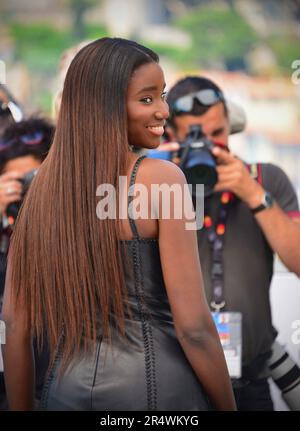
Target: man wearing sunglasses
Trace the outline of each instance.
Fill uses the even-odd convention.
[[[277,331],[272,326],[269,296],[269,289],[273,273],[273,254],[277,253],[284,264],[293,272],[300,276],[300,225],[292,218],[298,216],[298,205],[295,191],[286,175],[279,167],[269,164],[252,165],[253,170],[242,161],[231,153],[228,146],[229,136],[233,131],[230,125],[228,108],[221,89],[208,79],[199,77],[188,77],[175,84],[170,90],[167,97],[170,109],[170,118],[168,128],[170,135],[170,141],[184,142],[191,126],[200,126],[206,138],[214,144],[212,152],[216,162],[217,180],[211,195],[205,198],[205,210],[204,227],[198,231],[199,252],[207,295],[221,339],[234,386],[238,410],[272,410],[273,406],[267,379],[269,374],[267,363]],[[174,142],[169,144],[169,150],[176,150],[179,146]],[[172,160],[179,163],[178,157]]]

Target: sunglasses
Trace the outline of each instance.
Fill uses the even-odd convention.
[[[0,152],[6,150],[11,147],[21,142],[21,143],[25,145],[34,146],[38,145],[42,143],[44,137],[44,133],[41,131],[37,131],[35,132],[23,135],[17,138],[7,141],[0,140]]]
[[[14,103],[15,102],[9,101],[8,103],[4,102],[0,103],[0,117],[5,117],[9,115],[11,115],[15,122],[18,122],[22,120],[23,118],[23,114],[19,106]]]
[[[202,105],[206,106],[210,106],[215,104],[221,101],[224,101],[224,96],[222,92],[214,89],[205,89],[197,92],[191,93],[185,96],[179,98],[173,103],[171,107],[172,111],[176,114],[183,113],[187,113],[191,112],[193,108],[194,102],[196,100]]]

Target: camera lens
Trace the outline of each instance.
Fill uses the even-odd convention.
[[[282,393],[282,396],[286,403],[290,408],[291,410],[300,411],[300,369],[299,367],[288,354],[283,347],[275,340],[272,346],[272,355],[268,361],[268,365],[270,372],[272,378]]]
[[[188,184],[192,184],[193,195],[195,194],[194,189],[196,184],[204,184],[204,196],[206,197],[212,194],[214,186],[217,182],[217,173],[214,167],[206,165],[198,165],[191,168],[185,169],[184,168],[184,172],[186,176]]]
[[[185,174],[189,184],[192,184],[193,196],[196,183],[197,184],[204,184],[204,195],[206,197],[213,193],[213,189],[218,179],[216,168],[216,162],[211,150],[213,144],[202,135],[196,135],[196,139],[190,144],[188,153],[183,157],[183,161],[181,167]],[[185,150],[181,151],[183,155]]]

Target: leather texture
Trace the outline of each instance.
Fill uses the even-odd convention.
[[[58,353],[54,366],[48,373],[41,400],[41,409],[52,410],[143,411],[165,410],[176,411],[193,411],[209,410],[209,403],[201,385],[185,355],[177,339],[162,273],[159,251],[158,241],[154,239],[141,239],[135,230],[133,240],[123,242],[125,276],[131,313],[126,319],[127,340],[122,339],[115,333],[111,346],[99,336],[96,347],[92,353],[84,356],[80,361],[74,361],[59,380],[58,375],[60,362]]]

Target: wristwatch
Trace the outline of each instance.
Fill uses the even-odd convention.
[[[264,195],[263,196],[262,201],[260,205],[254,208],[250,208],[251,212],[255,214],[265,209],[274,207],[273,206],[275,201],[273,197],[269,192],[265,191]]]

